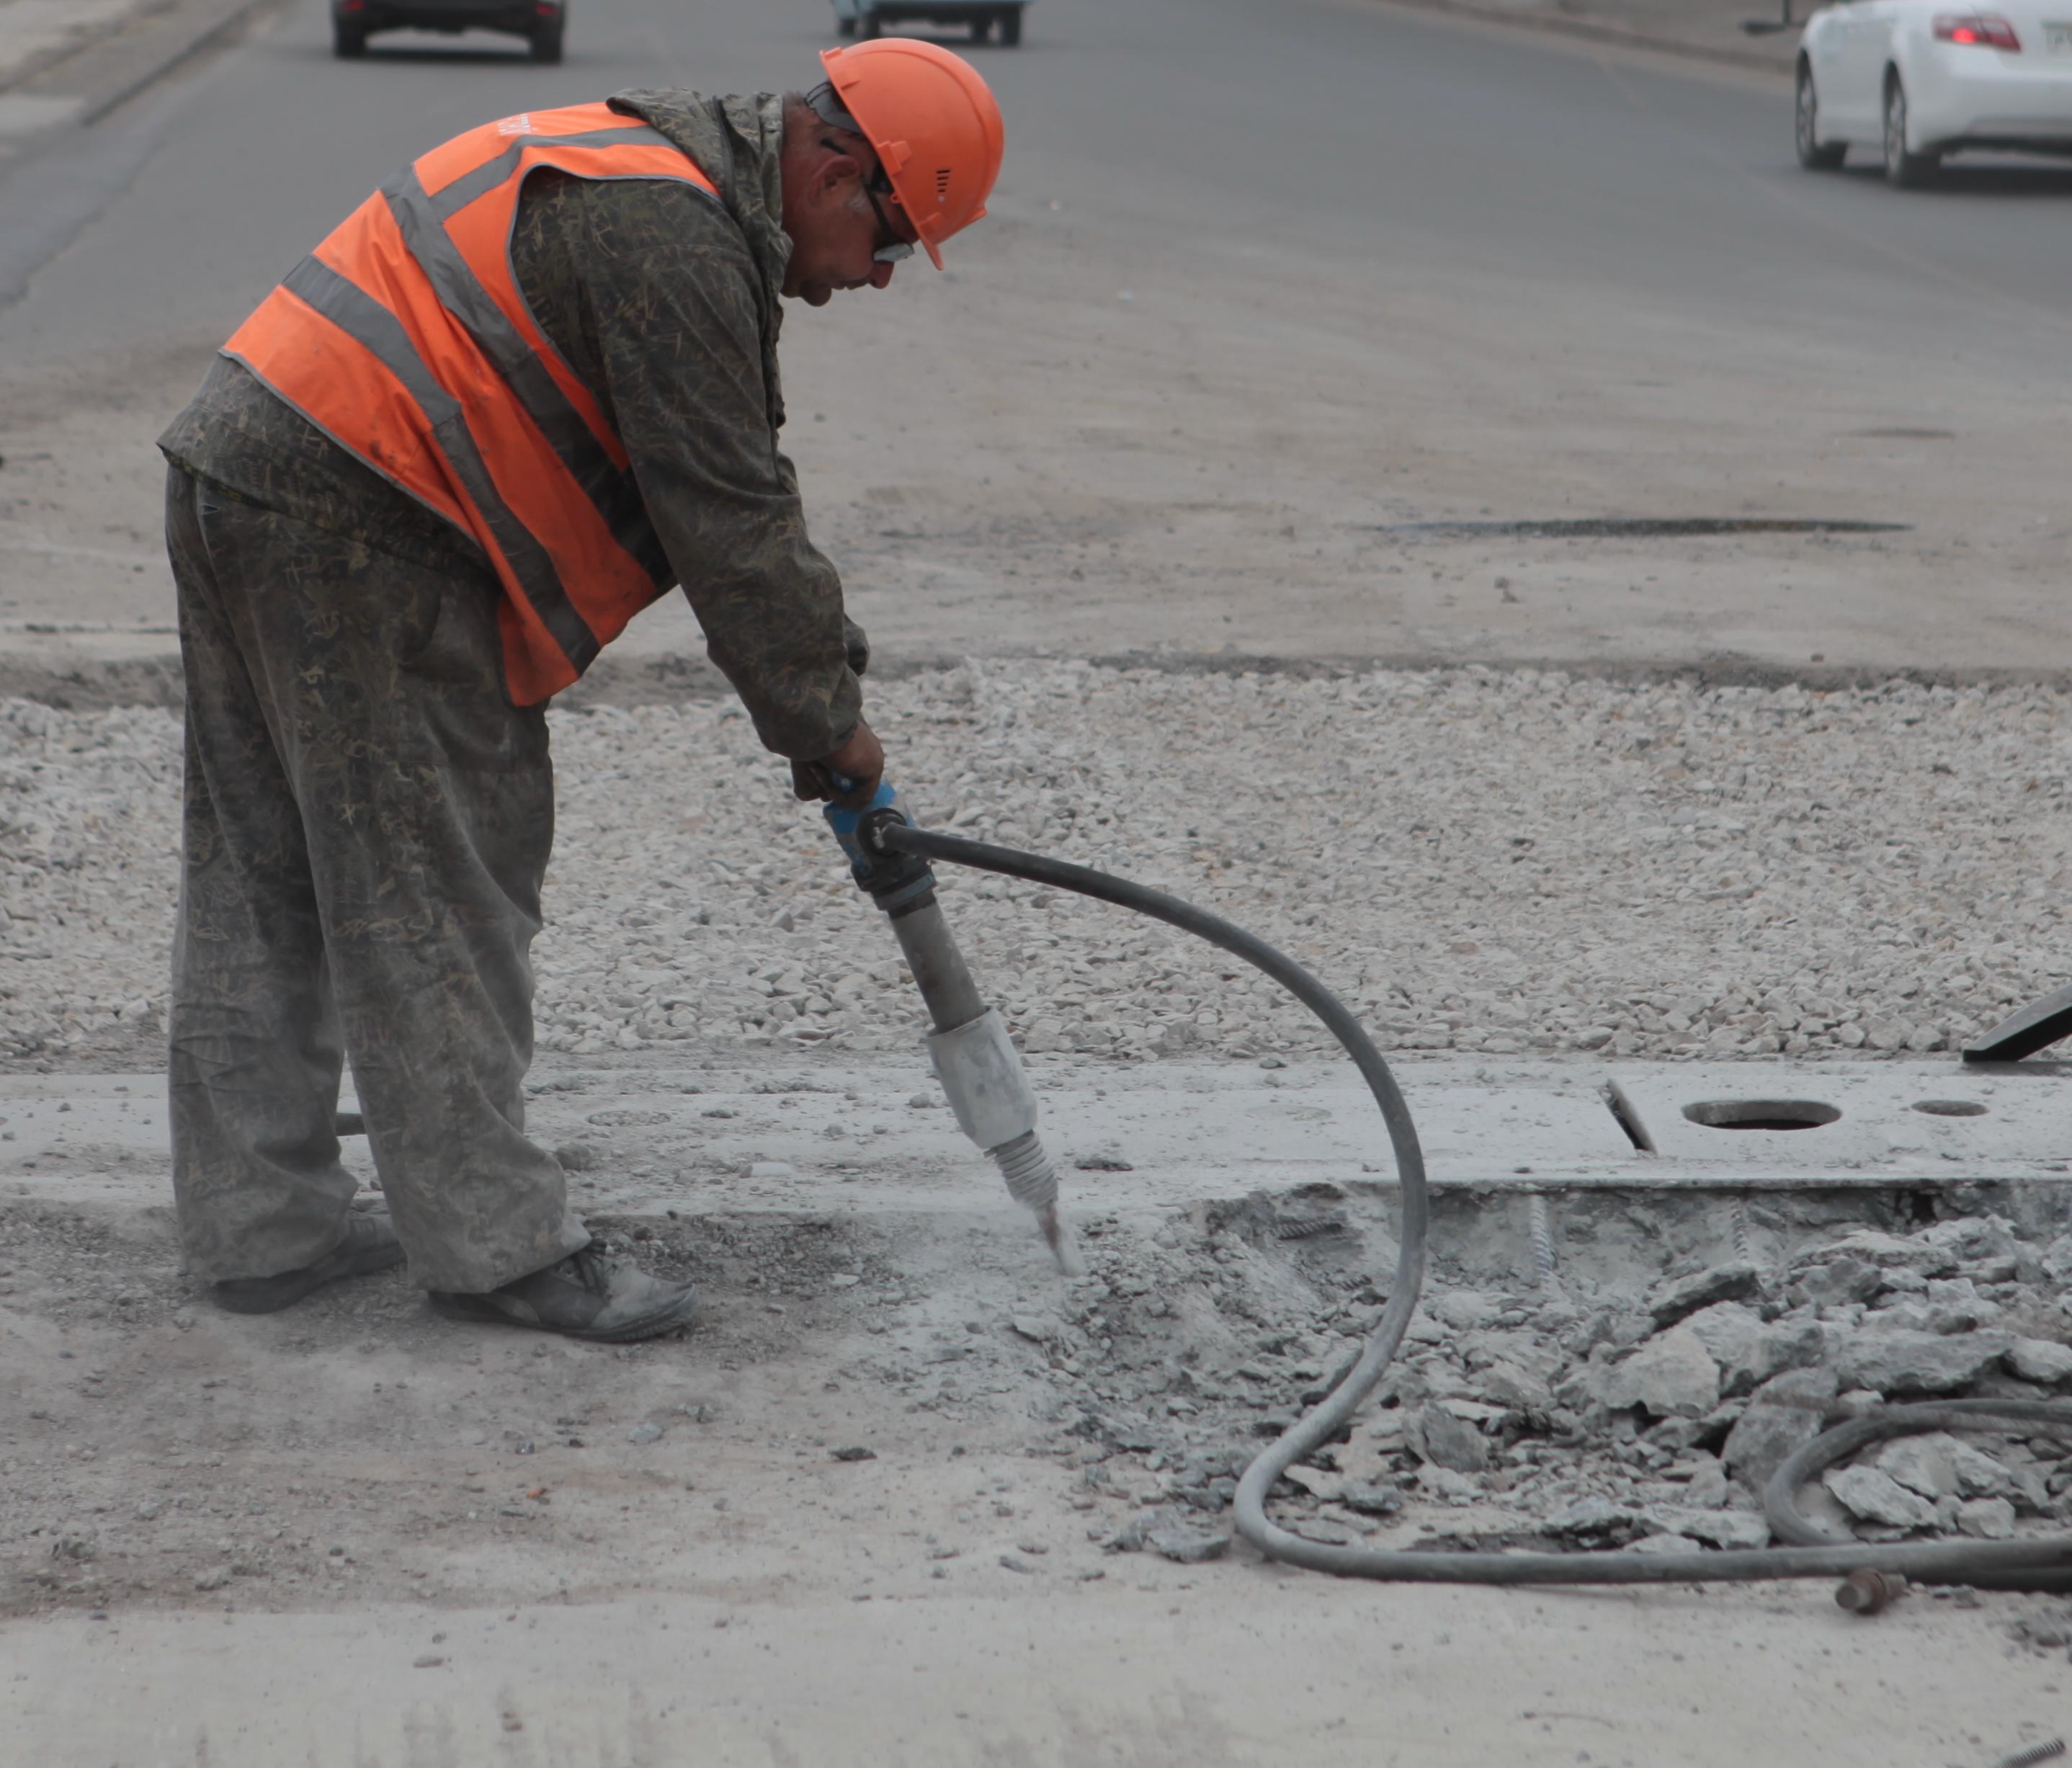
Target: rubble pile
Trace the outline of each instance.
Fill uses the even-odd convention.
[[[907,800],[929,824],[1118,871],[1226,913],[1297,956],[1356,1009],[1384,1048],[1697,1059],[1945,1051],[2065,981],[2072,736],[2065,691],[2039,684],[1955,689],[1905,683],[1835,691],[1596,680],[1530,668],[1230,675],[1006,659],[873,684],[870,705]],[[826,832],[730,701],[554,712],[560,829],[536,960],[542,1045],[582,1054],[671,1044],[907,1048],[915,1005],[890,938],[850,886]],[[161,710],[75,713],[0,701],[0,1062],[112,1060],[159,1037],[176,880],[180,727]],[[1267,981],[1142,919],[1018,882],[957,873],[944,886],[958,935],[1027,1049],[1140,1059],[1188,1052],[1252,1056],[1324,1048],[1319,1028]]]
[[[1951,1219],[1906,1234],[1864,1228],[1798,1248],[1772,1264],[1744,1259],[1675,1273],[1646,1293],[1483,1289],[1434,1272],[1404,1349],[1346,1439],[1296,1467],[1276,1491],[1276,1515],[1295,1532],[1326,1543],[1653,1551],[1762,1548],[1772,1541],[1759,1494],[1784,1458],[1823,1429],[1876,1405],[1954,1396],[2065,1400],[2072,1425],[2072,1235],[2040,1243],[1997,1217]],[[1139,1243],[1116,1231],[1087,1236],[1089,1272],[1059,1312],[1016,1315],[1011,1334],[1042,1352],[1086,1487],[1129,1507],[1112,1545],[1202,1551],[1201,1535],[1223,1540],[1237,1475],[1260,1447],[1328,1388],[1379,1318],[1395,1247],[1312,1205],[1255,1199]],[[1799,1494],[1799,1508],[1841,1540],[1994,1539],[2072,1528],[2072,1438],[1934,1433],[1877,1444]]]

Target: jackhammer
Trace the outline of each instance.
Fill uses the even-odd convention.
[[[927,1041],[931,1061],[961,1130],[999,1166],[1011,1197],[1032,1211],[1062,1271],[1076,1275],[1078,1262],[1060,1215],[1055,1172],[1037,1133],[1038,1101],[998,1010],[987,1006],[938,904],[934,874],[925,859],[886,849],[881,830],[890,824],[912,827],[890,784],[881,783],[869,804],[859,810],[828,805],[824,813],[849,860],[856,882],[886,915],[935,1027]]]

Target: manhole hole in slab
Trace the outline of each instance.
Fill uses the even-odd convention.
[[[1596,518],[1504,520],[1437,520],[1383,524],[1379,531],[1406,536],[1556,539],[1611,539],[1707,537],[1741,534],[1877,533],[1909,531],[1910,524],[1829,519],[1687,516],[1660,518]]]
[[[1736,1130],[1794,1131],[1823,1126],[1838,1120],[1843,1114],[1839,1108],[1821,1101],[1780,1100],[1719,1100],[1695,1102],[1683,1108],[1686,1119],[1705,1127]]]
[[[1975,1117],[1987,1115],[1988,1108],[1983,1104],[1971,1100],[1931,1099],[1915,1102],[1911,1108],[1918,1112],[1944,1117]]]

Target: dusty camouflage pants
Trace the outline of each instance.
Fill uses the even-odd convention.
[[[166,511],[187,688],[184,850],[172,990],[170,1086],[178,1219],[191,1268],[208,1281],[265,1276],[310,1264],[339,1244],[355,1182],[341,1167],[333,1121],[343,1057],[350,1057],[376,1162],[414,1282],[430,1289],[481,1291],[543,1267],[587,1243],[556,1160],[524,1137],[521,1082],[532,1053],[530,944],[553,833],[552,778],[542,711],[514,709],[504,695],[493,581],[445,576],[279,514],[234,502],[173,468]]]

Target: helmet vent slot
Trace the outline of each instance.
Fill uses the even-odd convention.
[[[952,179],[952,170],[946,167],[938,168],[935,173],[935,191],[939,200],[947,195]]]

